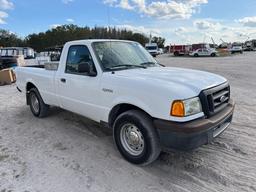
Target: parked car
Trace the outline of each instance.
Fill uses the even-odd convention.
[[[199,49],[211,49],[210,44],[206,43],[199,43],[197,44],[192,44],[191,49],[191,51],[195,51]]]
[[[59,64],[55,62],[51,68],[49,63],[45,66],[23,67],[17,67],[17,89],[23,93],[34,116],[41,118],[47,116],[50,106],[56,106],[82,115],[113,129],[113,136],[117,147],[122,156],[131,163],[145,165],[150,163],[157,159],[162,149],[167,147],[180,150],[190,150],[210,142],[224,131],[231,123],[235,104],[230,97],[230,86],[227,79],[218,75],[206,72],[180,68],[164,67],[156,62],[150,54],[137,42],[116,40],[82,40],[65,43]]]
[[[198,49],[189,53],[190,56],[198,57],[201,56],[209,56],[214,57],[218,55],[218,52],[214,49],[207,49],[203,48],[205,49]]]
[[[164,52],[163,48],[159,48],[158,51],[159,56],[160,55],[165,53]]]
[[[233,43],[232,45],[232,49],[231,47],[230,51],[232,54],[237,53],[241,53],[242,55],[243,51],[243,47],[242,44],[238,43]]]

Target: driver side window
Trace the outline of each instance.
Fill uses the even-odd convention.
[[[96,72],[96,69],[94,65],[93,60],[91,56],[88,48],[84,45],[73,45],[75,46],[70,46],[68,53],[66,65],[66,69],[65,71],[66,73],[82,75],[87,75],[79,72],[79,64],[86,63],[88,63],[91,69],[91,70]]]

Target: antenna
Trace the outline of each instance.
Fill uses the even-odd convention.
[[[110,23],[110,8],[111,7],[107,6],[107,18],[108,22],[107,20],[108,24],[108,37],[110,44],[110,48],[112,51],[112,45],[111,38],[110,34],[111,36]]]
[[[108,38],[111,39],[110,36],[110,9],[108,5],[107,7],[107,16],[108,30]]]

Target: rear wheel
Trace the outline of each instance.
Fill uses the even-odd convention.
[[[149,164],[156,160],[159,155],[161,150],[160,145],[159,138],[155,129],[152,122],[151,118],[146,114],[140,111],[136,110],[131,110],[126,112],[125,112],[119,116],[116,120],[114,124],[114,139],[117,147],[122,156],[128,161],[134,164],[145,165]]]
[[[38,90],[35,88],[33,88],[29,90],[29,95],[28,100],[29,98],[29,103],[31,111],[32,112],[34,116],[42,118],[47,116],[48,115],[49,105],[46,105],[42,99],[40,94]]]
[[[212,52],[211,57],[215,57],[216,55],[217,54],[213,53]]]
[[[179,52],[177,51],[175,51],[174,54],[174,56],[179,56]]]

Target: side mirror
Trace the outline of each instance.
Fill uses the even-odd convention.
[[[83,62],[84,63],[80,63],[78,66],[78,72],[81,73],[86,73],[90,76],[96,76],[97,75],[96,72],[95,73],[88,62]]]
[[[81,63],[78,65],[78,72],[81,73],[89,73],[90,72],[90,68],[89,63],[85,62]]]

